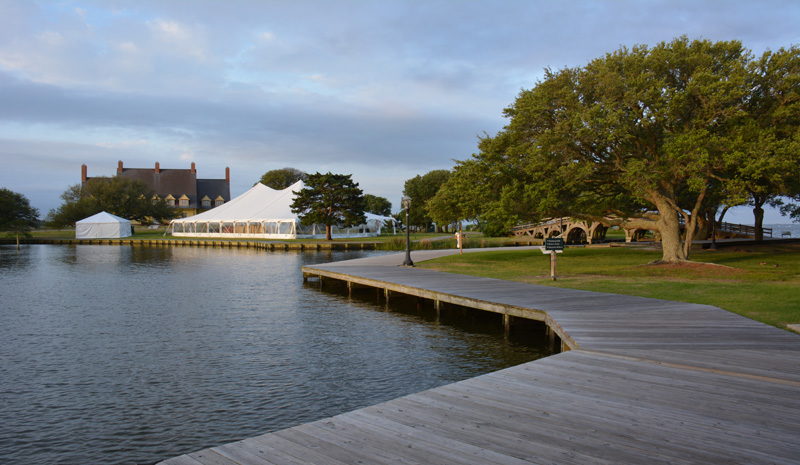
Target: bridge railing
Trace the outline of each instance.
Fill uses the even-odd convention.
[[[567,223],[569,219],[565,217],[566,218],[561,218],[549,219],[541,222],[535,223],[530,223],[522,224],[512,227],[511,230],[514,231],[525,230],[537,227],[545,226],[555,224],[562,222]]]
[[[732,233],[747,236],[755,236],[755,227],[750,225],[738,224],[723,222],[718,224],[718,232]],[[557,224],[561,222],[567,222],[571,221],[570,218],[553,218],[537,223],[529,223],[517,225],[511,229],[512,232],[523,231],[539,227]],[[773,228],[762,228],[764,237],[773,237]],[[683,219],[681,216],[679,219],[680,224],[683,225]]]
[[[719,224],[719,230],[725,232],[740,234],[750,236],[755,236],[755,227],[750,225],[736,224],[723,222]],[[773,228],[762,228],[763,234],[766,237],[773,237]]]

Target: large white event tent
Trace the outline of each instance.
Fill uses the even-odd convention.
[[[76,239],[115,238],[128,237],[132,235],[131,221],[103,211],[101,212],[76,222]]]
[[[239,196],[222,205],[196,215],[174,220],[170,224],[172,235],[182,237],[222,237],[276,239],[325,238],[325,225],[302,226],[297,214],[293,213],[290,206],[294,198],[294,192],[303,189],[304,183],[299,181],[283,190],[275,190],[263,184],[259,183]],[[392,218],[368,214],[368,219],[366,224],[348,228],[338,228],[334,226],[332,233],[336,237],[367,237],[379,235],[385,219]]]

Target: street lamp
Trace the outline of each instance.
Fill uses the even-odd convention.
[[[411,200],[409,197],[403,197],[401,201],[402,206],[405,211],[406,242],[406,255],[402,266],[414,266],[410,253],[411,246],[410,237],[409,211]]]

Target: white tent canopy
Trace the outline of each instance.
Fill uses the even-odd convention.
[[[128,220],[103,211],[101,212],[76,222],[76,238],[81,239],[104,238],[115,238],[128,237],[132,235],[131,222]]]
[[[300,181],[282,190],[275,190],[259,183],[239,196],[224,204],[194,216],[173,220],[171,226],[173,236],[262,238],[269,239],[319,238],[324,238],[325,226],[321,225],[302,226],[297,215],[290,210],[294,197],[294,192],[304,189],[304,183]],[[367,224],[349,228],[334,228],[333,233],[336,237],[364,237],[375,236],[380,233],[380,227],[376,229],[377,221],[373,220],[371,226],[368,219]],[[381,219],[380,226],[384,223]]]
[[[365,224],[372,230],[377,230],[379,234],[382,228],[387,225],[387,222],[392,225],[392,232],[396,234],[397,221],[393,217],[387,216],[378,215],[370,212],[365,212],[366,221]]]

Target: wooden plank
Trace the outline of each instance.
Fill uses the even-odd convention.
[[[293,441],[286,437],[291,437],[293,429],[289,429],[257,437],[252,439],[259,445],[271,447],[306,464],[323,465],[351,465],[351,463],[338,460],[328,455],[316,445]]]
[[[585,450],[593,441],[612,444],[616,450],[641,449],[650,450],[654,457],[668,457],[672,460],[678,460],[677,453],[682,451],[674,442],[689,447],[683,451],[685,460],[707,462],[701,456],[711,451],[717,457],[745,455],[745,450],[739,449],[741,440],[752,443],[751,435],[733,435],[729,427],[736,423],[706,422],[702,416],[684,415],[674,415],[670,410],[658,409],[645,409],[642,416],[625,411],[624,405],[607,406],[594,400],[582,399],[576,395],[559,398],[551,398],[541,404],[542,408],[553,405],[546,416],[537,417],[536,436],[551,434],[574,436],[586,431],[592,432],[581,439],[582,446]],[[491,421],[504,420],[507,427],[529,432],[531,424],[521,425],[525,418],[516,406],[507,408],[476,406],[473,398],[466,402],[462,393],[450,395],[438,389],[429,396],[416,396],[408,400],[419,402],[426,411],[445,409],[450,416],[461,414],[476,421]],[[787,437],[781,441],[757,441],[762,449],[749,450],[750,454],[773,460],[781,455],[774,448],[786,448]],[[718,444],[719,430],[725,431],[729,444]],[[631,423],[637,426],[636,431],[622,432],[620,427]],[[560,418],[554,417],[553,412],[563,411],[564,406],[569,407]],[[790,446],[786,455],[797,454],[797,446]],[[559,440],[557,436],[549,438],[551,442]],[[755,428],[747,433],[758,432]],[[615,460],[624,460],[619,456]],[[576,403],[579,408],[573,408]]]
[[[523,413],[544,419],[549,422],[557,421],[561,423],[586,422],[597,425],[604,423],[615,425],[609,431],[626,431],[627,425],[636,425],[636,430],[643,434],[649,431],[650,436],[673,439],[677,441],[690,443],[698,437],[712,435],[715,442],[724,442],[719,437],[734,441],[734,446],[742,441],[753,442],[753,437],[770,430],[769,439],[756,439],[761,448],[780,448],[793,443],[791,436],[799,430],[795,420],[794,429],[770,420],[777,410],[762,409],[763,425],[744,424],[735,411],[720,416],[711,406],[712,414],[697,411],[692,407],[693,393],[687,393],[676,406],[666,405],[656,405],[645,399],[631,399],[631,395],[638,395],[635,385],[626,393],[613,397],[620,388],[616,387],[600,396],[594,395],[583,396],[582,386],[576,386],[571,391],[560,386],[543,385],[548,380],[541,380],[529,389],[510,387],[504,383],[490,383],[496,377],[482,377],[482,383],[459,383],[434,390],[429,395],[439,398],[469,398],[471,402],[489,404],[499,415],[507,411],[513,413]],[[724,401],[727,396],[720,395],[716,403]],[[795,444],[790,449],[796,454],[798,450]],[[666,396],[670,394],[659,391],[659,395]],[[598,379],[601,383],[606,380]]]
[[[318,422],[330,427],[335,425],[351,434],[365,437],[372,441],[377,434],[381,439],[377,442],[384,453],[390,453],[404,461],[409,460],[413,463],[424,465],[435,462],[440,463],[479,463],[503,465],[522,465],[523,462],[513,458],[475,447],[460,441],[453,441],[429,432],[422,434],[419,429],[405,427],[397,423],[386,421],[375,422],[372,416],[360,416],[358,411],[334,417],[330,421]]]
[[[317,422],[303,426],[302,431],[312,435],[324,438],[331,442],[338,443],[366,454],[367,460],[379,463],[392,463],[408,465],[422,465],[428,463],[465,463],[460,461],[454,461],[439,454],[427,454],[428,451],[419,452],[419,448],[412,444],[402,442],[399,438],[387,436],[376,430],[359,428],[341,421],[338,417],[321,422]],[[420,457],[426,455],[425,459]]]
[[[230,459],[242,464],[255,465],[305,465],[305,462],[284,454],[280,451],[257,442],[251,439],[249,439],[213,448],[214,451]]]
[[[182,455],[177,457],[176,457],[160,462],[160,464],[165,465],[203,465],[203,463],[197,460],[186,455]]]
[[[604,464],[625,463],[644,463],[645,456],[637,453],[635,459],[629,456],[626,462],[620,459],[625,453],[618,451],[612,453],[609,448],[610,444],[597,442],[584,434],[563,435],[537,422],[522,423],[518,421],[508,422],[496,415],[487,414],[474,410],[466,412],[453,407],[436,406],[430,399],[404,398],[393,401],[391,405],[381,410],[382,416],[407,425],[430,429],[444,435],[449,435],[452,439],[467,442],[477,447],[495,451],[534,462],[542,461],[567,464],[600,463]],[[653,458],[649,463],[667,463]]]
[[[243,465],[238,462],[229,459],[223,456],[211,449],[207,449],[186,455],[189,457],[196,460],[204,465]]]

